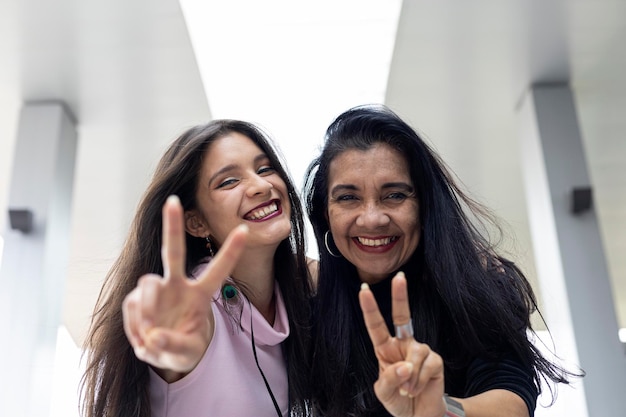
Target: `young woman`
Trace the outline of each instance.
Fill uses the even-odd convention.
[[[82,410],[85,417],[132,416],[245,415],[268,416],[299,414],[306,408],[308,363],[310,339],[308,329],[310,287],[304,250],[302,209],[294,187],[266,136],[256,127],[246,122],[231,120],[217,120],[190,129],[173,142],[162,158],[139,206],[124,248],[107,277],[97,303],[85,346],[88,357],[87,369],[82,382]]]
[[[536,307],[536,301],[528,281],[513,263],[497,254],[477,225],[490,220],[486,210],[466,196],[453,181],[438,157],[411,128],[395,114],[383,106],[364,106],[345,111],[329,126],[321,155],[309,167],[305,194],[308,211],[320,250],[318,285],[314,315],[315,330],[312,372],[314,384],[313,406],[323,416],[378,416],[382,415],[440,417],[445,413],[472,416],[533,416],[541,380],[567,382],[568,372],[544,358],[527,338],[527,331],[532,330],[529,317]],[[406,277],[392,280],[397,271],[403,271]],[[445,392],[456,399],[446,397],[448,412],[442,396]]]

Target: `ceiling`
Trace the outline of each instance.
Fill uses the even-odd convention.
[[[626,326],[626,178],[626,22],[626,1],[559,1],[523,0],[502,2],[485,0],[461,1],[426,1],[404,0],[387,89],[386,103],[397,110],[423,132],[468,188],[491,207],[515,236],[515,241],[504,242],[532,279],[536,279],[519,156],[517,105],[531,85],[536,83],[569,82],[574,94],[600,228],[609,270],[620,328]]]
[[[574,91],[620,327],[626,327],[626,144],[626,5],[625,1],[472,0],[404,0],[387,85],[385,102],[425,135],[473,194],[495,210],[515,235],[516,240],[507,242],[517,259],[534,279],[533,261],[517,144],[516,104],[533,82],[568,81]],[[74,191],[71,255],[63,320],[76,340],[81,341],[103,277],[119,251],[137,202],[165,145],[186,127],[211,118],[203,83],[180,7],[175,0],[111,0],[104,2],[69,0],[2,0],[0,8],[0,208],[6,207],[11,160],[20,108],[24,102],[49,99],[64,100],[78,120],[79,144]],[[280,96],[295,87],[276,85],[274,93]],[[309,39],[300,47],[313,53],[317,45]],[[227,65],[229,56],[215,56],[215,65]],[[342,66],[336,55],[328,65]],[[232,30],[245,30],[234,19]],[[224,17],[212,14],[206,22]],[[245,49],[231,52],[245,55]],[[260,64],[278,65],[273,61]]]

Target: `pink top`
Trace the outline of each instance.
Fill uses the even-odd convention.
[[[257,310],[240,292],[238,296],[243,298],[243,309],[240,327],[224,307],[221,294],[217,293],[211,307],[215,318],[215,331],[210,344],[202,359],[193,371],[180,380],[169,384],[150,368],[150,399],[153,417],[242,416],[276,417],[276,411],[266,386],[255,362],[252,346],[250,327],[252,318],[257,355],[260,366],[269,384],[283,415],[288,416],[288,381],[285,361],[280,344],[289,336],[289,326],[286,310],[279,287],[275,283],[276,315],[273,328]],[[238,318],[239,302],[232,315]]]

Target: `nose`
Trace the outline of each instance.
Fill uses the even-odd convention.
[[[356,219],[356,225],[360,227],[368,228],[373,229],[385,226],[391,222],[389,217],[380,205],[375,202],[369,202],[362,205],[359,213]]]
[[[249,185],[247,191],[248,196],[262,195],[270,192],[273,187],[272,183],[271,183],[265,178],[256,174],[252,174],[249,181]]]

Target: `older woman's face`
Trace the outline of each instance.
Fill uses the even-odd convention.
[[[379,144],[365,151],[353,149],[342,152],[329,165],[328,218],[334,241],[341,254],[356,267],[361,281],[373,284],[381,281],[395,271],[400,270],[417,248],[420,238],[419,206],[406,160],[399,152],[385,144]]]

